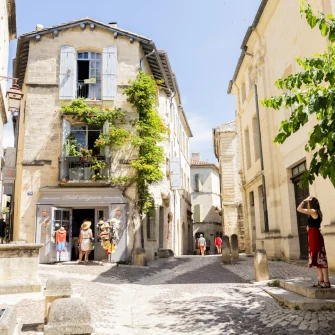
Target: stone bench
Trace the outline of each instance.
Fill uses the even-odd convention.
[[[43,247],[43,244],[14,243],[12,244],[0,244],[0,294],[11,294],[31,292],[37,292],[41,291],[41,283],[38,276],[39,254],[39,249]]]
[[[159,258],[166,258],[173,257],[174,255],[173,251],[170,249],[158,249],[157,254]]]
[[[65,278],[60,278],[62,279],[51,279],[47,280],[46,287],[43,292],[43,294],[45,297],[45,309],[44,318],[45,322],[46,322],[48,315],[49,308],[49,304],[58,299],[63,298],[70,298],[72,294],[72,289],[70,280]]]
[[[44,335],[59,335],[82,334],[90,334],[94,332],[94,330],[91,324],[91,311],[87,305],[88,303],[81,299],[77,298],[62,298],[52,302],[49,309],[49,313],[47,323],[44,327]]]

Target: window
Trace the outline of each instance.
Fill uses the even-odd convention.
[[[250,206],[253,207],[254,205],[254,193],[252,190],[249,194],[249,198]]]
[[[71,127],[70,137],[76,141],[77,145],[77,149],[79,152],[81,148],[86,148],[90,150],[92,150],[92,156],[100,156],[101,152],[99,148],[94,147],[95,142],[98,138],[102,132],[102,129],[96,126],[92,125],[76,125]]]
[[[253,140],[255,160],[255,163],[260,157],[260,149],[258,125],[258,120],[256,115],[252,120]]]
[[[152,208],[147,215],[146,219],[147,227],[147,239],[156,239],[156,217],[155,208]]]
[[[85,99],[92,99],[115,100],[117,96],[117,46],[104,47],[102,53],[92,52],[79,52],[78,54],[73,46],[61,46],[59,78],[59,100],[72,100],[77,97],[81,97]]]
[[[245,152],[246,158],[245,156],[247,168],[248,170],[251,166],[251,162],[250,147],[249,129],[247,127],[244,131],[245,150]]]
[[[195,174],[194,177],[194,190],[195,192],[199,192],[202,191],[202,175],[198,174]]]
[[[294,177],[302,173],[306,170],[306,162],[303,162],[293,168],[292,169],[292,177]]]
[[[101,54],[93,52],[82,52],[78,53],[77,62],[77,97],[97,100],[101,100]]]

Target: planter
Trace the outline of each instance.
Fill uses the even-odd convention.
[[[67,156],[66,158],[65,156],[65,161],[70,162],[78,162],[81,160],[79,159],[83,157],[79,156]]]

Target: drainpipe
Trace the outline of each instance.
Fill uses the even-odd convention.
[[[150,56],[155,53],[155,49],[153,49],[149,54],[145,55],[140,59],[139,66],[140,70],[142,70],[142,63],[144,59]]]
[[[260,122],[259,109],[258,94],[258,90],[256,82],[254,80],[254,91],[255,97],[256,111],[258,130],[258,136],[260,152],[261,173],[262,177],[262,190],[263,200],[264,222],[264,228],[265,232],[269,232],[268,212],[267,207],[267,202],[266,187],[265,183],[264,164],[263,154],[262,143],[261,131]],[[248,53],[245,47],[244,51],[245,55],[247,55],[253,58],[253,54]]]

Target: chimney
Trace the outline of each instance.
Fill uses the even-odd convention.
[[[36,27],[36,31],[39,31],[43,29],[45,27],[41,24],[37,24]]]
[[[113,28],[117,28],[117,22],[110,22],[109,25]]]
[[[196,153],[192,153],[192,160],[197,161],[197,162],[200,161],[200,153],[198,152]]]

